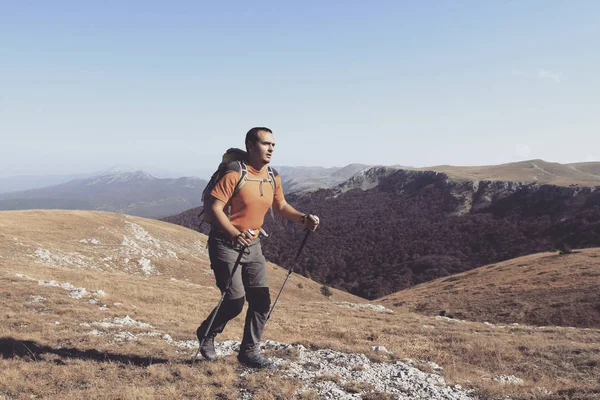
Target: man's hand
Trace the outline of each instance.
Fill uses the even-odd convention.
[[[317,228],[320,222],[319,217],[315,215],[309,214],[305,214],[302,218],[302,222],[306,229],[310,231],[315,231]]]
[[[250,245],[254,235],[254,231],[251,229],[247,230],[249,231],[239,233],[239,234],[232,239],[233,243],[240,246],[247,247]]]

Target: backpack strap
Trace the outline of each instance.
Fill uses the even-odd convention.
[[[273,189],[274,195],[277,188],[276,177],[277,176],[279,175],[277,171],[272,168],[271,166],[267,166],[268,173]]]
[[[243,161],[232,161],[226,165],[223,175],[230,171],[237,171],[240,175],[237,183],[231,196],[226,205],[226,214],[229,219],[231,218],[231,199],[238,194],[242,187],[248,179],[248,173],[246,165]]]
[[[269,165],[268,164],[267,168],[270,181],[273,188],[273,195],[275,199],[275,194],[277,189],[277,185],[276,178],[279,175],[278,172]],[[272,219],[275,220],[275,217],[272,206],[269,209],[270,214]]]
[[[247,167],[244,161],[236,161],[231,164],[235,163],[238,164],[238,170],[240,174],[240,176],[237,183],[233,193],[231,197],[233,197],[238,194],[241,189],[248,179],[248,172]]]

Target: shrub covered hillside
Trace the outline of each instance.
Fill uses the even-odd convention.
[[[552,250],[566,246],[574,248],[600,246],[600,192],[596,188],[564,187],[495,181],[456,182],[451,180],[443,173],[399,170],[380,178],[378,185],[368,190],[352,189],[344,191],[339,188],[289,194],[287,200],[300,210],[315,213],[322,218],[322,225],[309,241],[306,249],[300,257],[296,270],[315,280],[369,299],[374,299],[437,278],[450,275],[488,264],[528,254]],[[270,261],[289,267],[303,234],[297,225],[267,215],[265,228],[272,235],[265,244],[265,254]],[[199,207],[165,220],[195,229],[198,225]]]

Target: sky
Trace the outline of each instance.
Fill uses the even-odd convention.
[[[0,176],[85,173],[121,165],[188,174],[215,169],[227,147],[243,147],[245,134],[254,125],[272,128],[276,143],[273,165],[339,167],[352,163],[422,167],[438,165],[488,165],[535,159],[564,163],[600,160],[600,1],[301,1],[101,1],[0,1]]]

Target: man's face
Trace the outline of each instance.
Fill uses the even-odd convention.
[[[267,164],[271,162],[272,155],[274,150],[275,143],[273,134],[269,132],[265,131],[258,131],[258,139],[256,143],[251,144],[249,149],[250,153],[250,157],[256,160],[260,160],[262,163]]]

